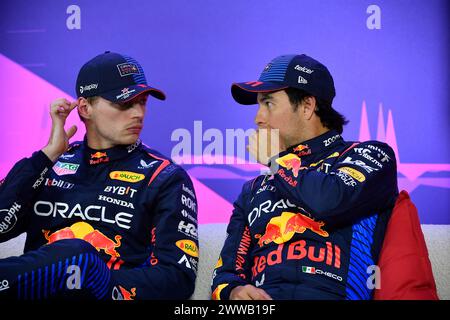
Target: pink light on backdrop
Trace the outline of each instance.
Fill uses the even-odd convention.
[[[24,157],[30,156],[32,152],[40,149],[46,144],[50,130],[51,122],[48,112],[50,102],[57,98],[73,99],[72,97],[13,61],[0,54],[0,65],[2,69],[0,76],[0,92],[3,98],[3,103],[0,109],[0,125],[3,130],[0,142],[0,177],[4,177],[16,161]],[[225,163],[234,163],[223,168],[193,168],[188,171],[195,187],[198,201],[198,219],[200,224],[228,222],[233,208],[232,204],[217,193],[199,181],[198,178],[237,179],[248,180],[248,176],[234,173],[228,170],[231,166],[246,172],[255,172],[255,176],[259,174],[262,166],[258,164],[240,164],[237,158],[228,159],[224,157]],[[427,172],[450,171],[450,164],[427,164],[401,163],[396,137],[392,112],[389,109],[387,125],[384,125],[383,108],[380,103],[377,130],[377,140],[383,141],[391,145],[397,156],[398,171],[406,177],[399,178],[399,188],[411,192],[420,185],[425,185],[446,188],[450,188],[450,178],[421,178],[420,176]],[[362,106],[359,141],[365,141],[371,139],[365,101]],[[68,117],[67,127],[73,124],[77,124],[78,132],[72,140],[82,140],[84,133],[84,127],[75,112]],[[213,159],[206,159],[202,158],[198,163],[202,164],[213,163]],[[17,93],[17,84],[20,84],[20,92]]]
[[[198,206],[198,221],[200,224],[217,223],[221,223],[228,222],[232,212],[233,208],[232,204],[230,203],[214,191],[206,186],[190,174],[191,179],[192,179],[197,198]]]
[[[224,163],[231,163],[221,168],[203,166],[207,164],[215,163],[216,158],[209,155],[198,156],[196,155],[183,155],[182,157],[173,156],[173,160],[177,163],[181,164],[185,161],[189,161],[189,164],[195,163],[203,165],[202,167],[196,167],[188,169],[188,173],[193,181],[194,187],[196,192],[198,204],[198,220],[200,224],[215,223],[228,223],[233,209],[233,205],[213,190],[206,186],[197,179],[229,179],[242,180],[242,183],[250,179],[248,176],[235,173],[229,170],[230,166],[245,172],[259,172],[265,167],[257,163],[249,163],[243,159],[231,156],[224,156],[222,159]]]
[[[49,104],[55,99],[63,97],[73,102],[74,98],[15,62],[0,54],[0,66],[2,71],[0,75],[0,93],[3,98],[3,102],[0,111],[0,125],[2,132],[0,143],[0,178],[5,176],[15,163],[24,157],[29,157],[33,152],[42,148],[47,142],[51,127],[51,120],[49,114]],[[198,217],[199,223],[218,223],[228,221],[232,211],[232,205],[218,194],[193,177],[192,177],[198,200]],[[79,119],[77,113],[73,112],[67,120],[66,129],[74,124],[78,126],[78,131],[71,141],[82,140],[85,132],[84,125]],[[16,90],[20,83],[20,91]]]
[[[396,155],[397,165],[398,172],[406,177],[398,177],[398,185],[400,190],[405,190],[410,193],[419,186],[422,185],[444,188],[450,188],[450,178],[422,178],[421,176],[428,172],[450,172],[450,164],[446,163],[402,163],[400,159],[400,154],[396,138],[396,134],[393,115],[391,110],[388,111],[388,116],[386,130],[384,125],[383,108],[380,103],[379,109],[377,131],[377,140],[389,144],[393,149]],[[361,119],[360,126],[359,141],[364,141],[371,140],[369,125],[365,101],[363,101],[362,106]]]
[[[391,110],[388,111],[387,125],[384,124],[383,107],[380,103],[378,118],[376,140],[388,143],[393,149],[396,155],[398,171],[405,177],[398,177],[399,190],[407,190],[410,194],[420,185],[443,188],[450,188],[450,178],[434,178],[420,177],[427,172],[450,172],[450,164],[446,163],[402,163],[397,142],[393,115]],[[240,179],[244,182],[249,179],[247,175],[241,175],[231,171],[229,168],[233,167],[245,172],[254,172],[255,176],[265,168],[261,165],[252,163],[238,164],[243,163],[242,159],[224,157],[224,163],[234,163],[231,165],[226,165],[222,168],[212,167],[194,167],[188,171],[190,175],[203,179]],[[232,211],[232,205],[226,201],[216,203],[199,192],[199,207],[206,205],[202,210],[207,210],[208,214],[201,217],[206,217],[203,223],[213,223],[228,222]],[[366,104],[364,100],[362,104],[360,127],[359,141],[364,141],[371,140],[369,121],[367,114]],[[187,155],[188,159],[201,164],[214,163],[214,158],[207,156],[191,156]],[[220,208],[219,203],[220,203],[228,208]],[[213,212],[217,212],[216,216]]]
[[[46,145],[49,135],[51,127],[51,120],[49,114],[49,105],[54,99],[63,98],[73,101],[72,97],[45,80],[39,77],[15,62],[0,54],[0,66],[2,71],[0,74],[0,94],[2,97],[2,104],[0,108],[0,126],[2,130],[0,142],[0,177],[4,177],[16,162],[24,157],[28,157],[35,151],[40,149]],[[84,126],[79,119],[77,114],[74,111],[68,118],[66,129],[74,124],[78,126],[78,131],[72,140],[82,140],[84,135]]]

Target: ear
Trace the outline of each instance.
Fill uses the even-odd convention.
[[[83,97],[79,97],[77,100],[78,104],[78,112],[81,118],[82,117],[84,119],[89,119],[91,118],[91,114],[92,106],[88,103],[87,99]]]
[[[310,120],[313,116],[315,114],[315,110],[317,105],[316,98],[312,96],[308,96],[304,98],[302,102],[303,107],[302,110],[302,114],[306,120]]]

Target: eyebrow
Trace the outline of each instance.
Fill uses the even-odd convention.
[[[136,97],[124,103],[120,103],[123,105],[131,104],[136,103],[143,100],[146,102],[148,101],[148,96],[143,96],[139,97],[140,96]]]
[[[261,93],[262,97],[259,100],[259,102],[264,102],[268,100],[274,100],[273,95],[272,97],[271,93]]]

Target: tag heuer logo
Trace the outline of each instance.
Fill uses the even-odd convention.
[[[61,162],[58,161],[53,167],[54,172],[60,176],[62,175],[75,174],[79,167],[79,164],[77,164]]]

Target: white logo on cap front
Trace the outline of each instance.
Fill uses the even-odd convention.
[[[116,96],[116,99],[123,99],[123,100],[128,98],[132,93],[136,91],[135,89],[130,90],[129,88],[125,88],[121,90],[122,93],[121,94]]]
[[[81,95],[84,91],[88,91],[93,89],[97,89],[98,87],[98,83],[93,83],[95,84],[90,84],[83,87],[84,86],[80,86],[80,91]]]
[[[314,70],[312,70],[303,66],[297,65],[294,68],[295,70],[307,73],[308,74],[310,74],[314,72]]]
[[[298,79],[298,83],[305,84],[309,83],[308,82],[306,79],[301,76],[299,76]]]

